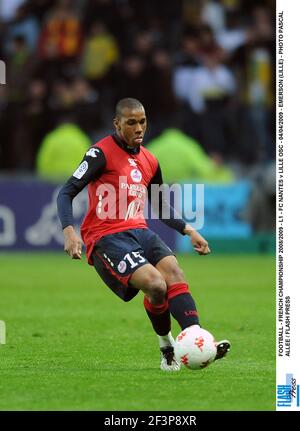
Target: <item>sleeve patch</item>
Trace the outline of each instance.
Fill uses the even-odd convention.
[[[94,158],[96,158],[99,152],[99,149],[93,147],[91,148],[86,152],[86,156],[90,156]]]
[[[73,177],[78,178],[76,179],[81,179],[88,169],[88,163],[87,161],[83,161],[79,166],[75,172],[73,173]]]

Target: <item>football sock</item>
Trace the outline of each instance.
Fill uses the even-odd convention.
[[[162,305],[156,306],[152,305],[146,296],[144,298],[144,306],[148,316],[152,324],[153,328],[157,335],[162,336],[167,336],[170,331],[171,327],[171,322],[170,313],[168,308],[168,304],[167,299]]]
[[[167,335],[159,336],[158,335],[159,347],[162,348],[170,346],[173,346],[174,342],[174,340],[170,331]]]
[[[168,291],[168,301],[169,309],[172,315],[178,322],[182,330],[192,325],[200,325],[197,311],[195,303],[189,291],[187,283],[183,282],[179,282],[169,286]]]

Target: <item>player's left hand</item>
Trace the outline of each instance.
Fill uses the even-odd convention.
[[[210,253],[210,249],[208,245],[208,243],[199,233],[195,231],[195,233],[192,233],[190,236],[191,241],[193,246],[194,246],[195,251],[199,253],[201,255],[206,255]]]
[[[211,252],[207,242],[204,237],[203,237],[195,230],[188,225],[187,225],[185,229],[185,233],[189,236],[192,244],[196,252],[200,254],[201,255],[206,255],[210,253]]]

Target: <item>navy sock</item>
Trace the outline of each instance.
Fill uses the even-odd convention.
[[[145,309],[150,320],[152,324],[153,328],[157,335],[163,336],[168,334],[171,329],[171,320],[170,313],[168,307],[167,300],[164,305],[160,307],[154,307],[145,296],[144,303]]]
[[[200,325],[197,311],[195,303],[190,293],[181,293],[168,299],[169,309],[172,315],[178,322],[182,330],[192,325]]]
[[[150,320],[152,324],[153,328],[157,335],[163,336],[168,334],[170,332],[171,328],[171,321],[170,314],[169,310],[167,310],[161,314],[156,314],[152,313],[147,310],[146,311]]]

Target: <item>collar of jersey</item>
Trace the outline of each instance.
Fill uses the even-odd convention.
[[[127,143],[123,140],[115,133],[111,135],[114,140],[118,146],[127,152],[127,153],[132,154],[139,154],[140,150],[140,146],[136,148],[132,148],[127,146]]]

